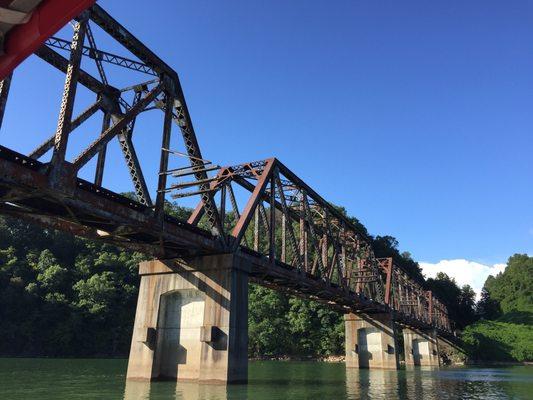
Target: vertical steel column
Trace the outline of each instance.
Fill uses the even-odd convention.
[[[259,250],[259,207],[257,206],[254,212],[254,251],[258,252]]]
[[[98,186],[102,186],[105,163],[106,154],[107,146],[105,146],[98,154],[97,164],[95,172],[95,176],[94,183]],[[102,133],[109,129],[111,118],[110,113],[105,113],[103,120],[102,127]]]
[[[322,237],[322,241],[321,252],[322,262],[326,268],[327,269],[329,264],[328,259],[328,238],[327,233],[323,233]],[[329,274],[329,269],[328,272]]]
[[[167,179],[167,175],[169,156],[168,150],[170,146],[173,112],[173,107],[172,107],[174,100],[170,94],[166,91],[165,96],[165,103],[166,103],[164,120],[163,131],[161,155],[160,161],[159,174],[156,202],[155,205],[155,211],[156,217],[162,221],[164,214],[164,210],[165,192]]]
[[[276,245],[275,240],[275,230],[276,226],[275,215],[276,208],[275,187],[275,174],[276,174],[275,170],[271,177],[270,182],[270,205],[269,203],[270,211],[269,238],[269,260],[272,264],[275,263],[275,255],[276,257],[275,248]]]
[[[342,285],[346,288],[344,289],[349,289],[348,284],[346,278],[347,278],[347,274],[348,268],[346,254],[346,244],[345,225],[343,221],[340,221],[340,228],[341,250],[341,254],[339,255],[341,262],[342,270],[340,279],[342,279]]]
[[[58,123],[54,143],[53,153],[51,163],[53,174],[53,181],[57,179],[61,165],[64,161],[67,148],[68,138],[71,128],[71,122],[81,62],[83,46],[86,32],[87,14],[84,14],[80,19],[75,26],[71,47],[69,63],[67,68],[65,82]]]
[[[220,193],[221,193],[220,204],[220,216],[223,232],[225,232],[226,209],[226,185],[222,185]]]
[[[428,304],[428,309],[429,317],[428,319],[430,323],[433,323],[433,299],[432,292],[430,291],[427,292]]]
[[[282,213],[282,221],[281,242],[282,240],[281,247],[281,260],[282,262],[286,262],[286,218],[285,213]]]
[[[284,193],[284,188],[280,178],[279,171],[276,171],[275,175],[275,179],[282,209],[282,261],[286,263],[287,256],[286,241],[286,237],[288,233],[292,252],[293,260],[297,262],[297,268],[301,270],[303,266],[302,263],[302,259],[300,255],[298,246],[292,225],[291,217],[290,215],[289,208],[287,205],[287,200]]]
[[[384,300],[386,304],[390,306],[390,300],[392,283],[393,266],[393,262],[392,258],[389,258],[387,262],[386,273],[386,283],[385,296]]]
[[[1,128],[3,121],[5,110],[6,105],[12,78],[12,73],[5,78],[5,79],[1,81],[0,86],[0,128]]]
[[[237,203],[233,189],[230,182],[229,184],[228,182],[227,187],[229,194],[230,199],[236,222],[240,219],[241,215],[239,211]],[[246,233],[243,237],[244,242],[246,246],[246,247],[250,247],[249,244],[247,236],[246,237]]]
[[[308,261],[306,249],[306,233],[305,226],[304,211],[305,213],[303,202],[303,197],[301,202],[299,211],[300,211],[299,227],[300,241],[299,245],[300,257],[303,263],[304,271],[308,272]]]

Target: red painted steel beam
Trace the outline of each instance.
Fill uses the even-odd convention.
[[[427,291],[427,296],[429,305],[428,309],[430,322],[434,322],[432,321],[433,317],[433,298],[432,291]]]
[[[390,306],[390,300],[392,284],[393,264],[393,259],[391,258],[387,258],[386,273],[385,295],[385,300],[384,298],[385,304],[386,304]]]
[[[252,214],[257,206],[269,180],[271,173],[278,162],[275,158],[270,158],[264,168],[256,186],[244,210],[232,231],[231,235],[236,238],[234,245],[235,249],[238,247],[252,216]]]
[[[15,26],[7,34],[4,45],[4,53],[0,58],[0,80],[2,80],[7,76],[23,61],[40,47],[42,46],[46,39],[53,35],[71,20],[77,16],[86,9],[92,6],[96,0],[46,0],[33,10],[31,18],[27,23]]]

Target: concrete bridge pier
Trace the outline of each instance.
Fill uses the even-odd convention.
[[[248,305],[248,274],[251,268],[243,259],[233,254],[196,257],[191,259],[155,260],[141,263],[139,269],[141,280],[127,373],[127,380],[169,380],[226,383],[243,383],[247,381]]]
[[[346,368],[392,369],[398,369],[399,364],[396,340],[394,334],[395,328],[391,313],[370,314],[372,315],[350,313],[345,315],[345,336]]]
[[[405,365],[408,366],[420,366],[439,367],[439,356],[437,335],[433,332],[425,332],[405,327],[402,329],[404,341]]]

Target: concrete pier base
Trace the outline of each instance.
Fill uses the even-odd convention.
[[[345,315],[345,332],[346,368],[392,369],[398,369],[399,364],[397,348],[394,333],[394,324],[391,314],[385,313],[368,315],[362,314],[358,315],[350,313]]]
[[[439,355],[437,337],[433,332],[424,332],[408,328],[403,328],[405,363],[406,366],[418,366],[439,367]]]
[[[247,360],[248,278],[249,266],[235,254],[221,255],[197,257],[192,259],[156,260],[141,263],[139,269],[141,280],[127,374],[127,380],[156,380],[163,379],[223,383],[247,383]]]

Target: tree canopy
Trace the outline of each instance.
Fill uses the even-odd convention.
[[[509,258],[505,271],[495,276],[489,276],[485,282],[481,297],[476,308],[477,313],[481,320],[467,327],[464,332],[463,339],[472,358],[479,360],[522,361],[533,361],[533,258],[523,254],[516,254]]]
[[[84,356],[124,356],[128,354],[138,291],[138,263],[145,259],[145,255],[48,229],[37,227],[16,219],[0,217],[0,333],[3,340],[0,344],[0,354],[9,355]],[[249,322],[250,356],[323,356],[343,353],[344,327],[342,315],[325,305],[311,301],[293,297],[251,284],[249,303]],[[443,274],[426,283],[452,309],[451,316],[461,320],[461,327],[470,321],[473,313],[473,292],[469,287],[458,288],[454,281]],[[393,257],[396,263],[412,276],[424,283],[420,267],[407,252],[400,253],[398,241],[390,236],[370,236],[364,226],[356,218],[348,217],[362,233],[370,238],[377,257]],[[186,219],[193,210],[168,203],[165,211],[180,219]],[[226,223],[234,216],[228,211]],[[522,303],[509,300],[509,304]],[[345,216],[346,210],[338,208]]]

